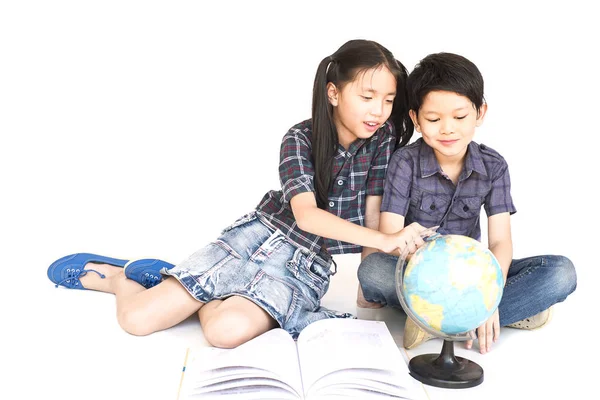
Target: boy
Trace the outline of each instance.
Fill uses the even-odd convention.
[[[501,325],[524,329],[537,329],[550,321],[552,304],[563,301],[576,288],[576,273],[573,265],[567,257],[550,255],[513,260],[510,217],[516,211],[511,198],[508,166],[503,157],[491,148],[472,142],[476,127],[482,125],[487,109],[483,94],[484,83],[480,72],[474,64],[462,56],[449,53],[440,53],[427,56],[418,64],[408,78],[408,89],[410,116],[422,138],[411,144],[397,150],[390,161],[384,188],[379,229],[385,233],[396,232],[414,221],[426,227],[439,225],[438,233],[466,235],[480,241],[480,212],[483,205],[488,217],[488,246],[499,262],[502,269],[505,285],[501,303],[492,317],[477,329],[480,353],[489,352],[492,343],[498,340]],[[358,269],[359,286],[358,305],[362,307],[400,306],[396,293],[394,276],[398,255],[373,253],[364,258]],[[407,318],[404,333],[404,347],[410,349],[432,337]],[[467,341],[467,348],[471,348],[473,341]]]

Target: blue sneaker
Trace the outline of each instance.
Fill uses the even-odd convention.
[[[128,260],[118,259],[87,253],[77,253],[60,258],[50,265],[47,272],[48,277],[55,285],[55,287],[62,286],[72,289],[85,289],[80,282],[79,278],[86,275],[89,271],[97,274],[102,278],[106,278],[102,273],[92,269],[84,270],[85,265],[89,263],[98,263],[107,264],[119,267],[124,267]]]
[[[125,265],[124,270],[126,277],[137,282],[146,288],[150,288],[156,285],[162,281],[162,276],[160,272],[163,268],[168,270],[174,267],[174,265],[158,259],[140,259],[130,261]]]

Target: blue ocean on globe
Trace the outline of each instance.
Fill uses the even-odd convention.
[[[452,335],[468,332],[480,326],[493,314],[501,300],[504,284],[502,272],[499,263],[491,252],[478,241],[468,237],[459,235],[443,235],[433,239],[417,250],[408,262],[405,269],[403,287],[404,299],[410,309],[420,322],[433,330]]]

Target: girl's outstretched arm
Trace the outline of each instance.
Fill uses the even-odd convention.
[[[304,192],[296,195],[291,199],[290,204],[298,226],[303,230],[319,236],[351,243],[366,247],[375,248],[387,253],[397,250],[403,251],[407,246],[412,254],[423,242],[419,232],[427,229],[416,223],[412,224],[398,232],[392,233],[385,233],[349,222],[317,207],[316,200],[313,192]]]
[[[367,195],[365,202],[365,227],[375,230],[379,230],[380,218],[380,209],[382,200],[382,196],[377,196]],[[362,251],[361,260],[370,254],[378,251],[378,249],[364,246]]]

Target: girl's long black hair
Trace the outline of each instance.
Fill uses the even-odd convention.
[[[351,40],[339,48],[336,52],[322,60],[318,66],[313,89],[312,116],[312,160],[315,170],[315,187],[317,204],[319,208],[327,210],[328,195],[332,179],[332,173],[333,159],[339,142],[333,118],[333,107],[328,100],[327,91],[327,83],[332,82],[339,91],[348,83],[352,82],[358,74],[367,70],[384,66],[389,69],[396,79],[396,94],[391,115],[389,119],[393,124],[397,135],[396,147],[401,147],[408,143],[413,134],[414,126],[409,116],[408,102],[406,84],[408,73],[404,65],[397,61],[389,50],[374,41],[362,40]]]

